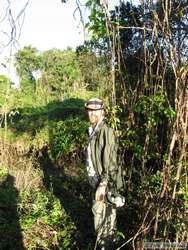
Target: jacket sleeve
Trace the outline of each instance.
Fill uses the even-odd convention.
[[[102,160],[103,172],[101,178],[102,176],[101,182],[106,182],[109,189],[116,189],[117,183],[116,184],[117,178],[117,167],[118,169],[117,162],[117,146],[115,137],[113,129],[107,127],[107,129],[105,129],[103,137],[103,141]]]

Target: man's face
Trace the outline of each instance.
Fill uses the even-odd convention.
[[[103,110],[99,109],[100,110],[95,110],[89,109],[87,110],[88,114],[89,120],[92,126],[96,125],[103,115]]]

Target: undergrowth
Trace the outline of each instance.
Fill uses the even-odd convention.
[[[48,170],[44,173],[38,169],[36,173],[35,165],[33,168],[33,176],[38,175],[39,181],[34,183],[33,189],[30,185],[20,185],[20,182],[17,182],[18,187],[16,187],[16,176],[13,177],[14,171],[4,166],[1,166],[0,171],[0,233],[1,237],[0,244],[0,249],[13,250],[30,249],[34,250],[45,249],[55,250],[56,249],[93,249],[87,247],[93,244],[92,233],[88,226],[91,222],[87,219],[91,216],[86,216],[90,210],[87,198],[88,196],[86,187],[87,183],[83,181],[81,177],[75,177],[61,176]],[[31,175],[32,171],[30,168],[29,172]],[[32,179],[27,179],[28,182],[33,180]],[[25,169],[25,174],[27,174],[27,169]],[[49,182],[44,181],[48,178]],[[24,172],[22,172],[22,176],[24,176]]]

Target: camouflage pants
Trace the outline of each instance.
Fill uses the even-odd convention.
[[[97,234],[97,245],[98,245],[102,248],[100,249],[105,249],[109,250],[114,248],[113,247],[114,234],[116,230],[116,208],[112,205],[103,201],[94,201],[93,204],[92,209],[94,216],[94,224],[95,230]]]

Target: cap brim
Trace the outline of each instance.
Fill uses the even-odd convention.
[[[104,109],[103,108],[103,107],[98,108],[94,108],[86,107],[86,110],[97,110],[95,111],[100,110]]]
[[[96,103],[98,104],[94,103],[96,104],[92,103],[93,104],[90,103],[88,104],[86,104],[85,107],[86,109],[93,110],[100,110],[104,108],[105,107],[101,104],[100,104]]]

